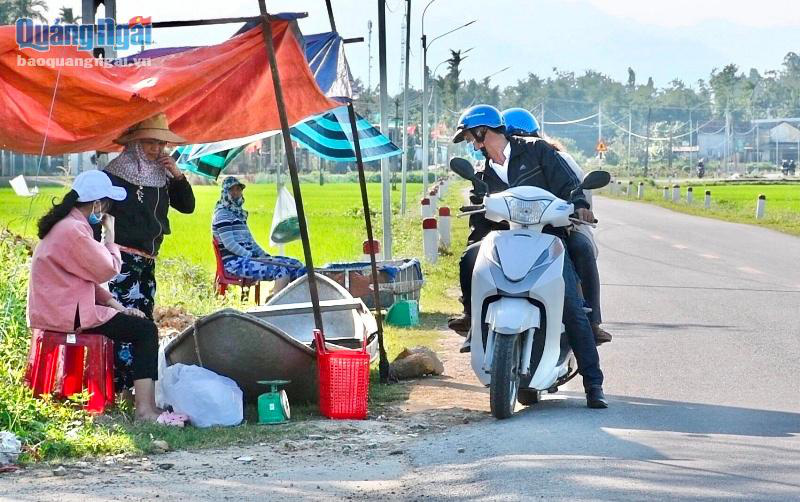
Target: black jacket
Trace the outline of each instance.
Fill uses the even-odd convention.
[[[110,173],[107,173],[114,185],[125,188],[127,195],[126,200],[115,202],[109,213],[115,217],[115,240],[117,244],[139,250],[151,255],[157,255],[164,236],[171,233],[168,217],[168,210],[170,205],[180,212],[186,214],[192,213],[195,208],[195,198],[190,183],[184,178],[177,180],[170,178],[165,187],[140,187]]]
[[[533,186],[547,190],[563,200],[570,201],[570,192],[581,183],[559,152],[545,141],[538,138],[529,138],[509,137],[511,148],[508,166],[508,185],[504,182],[490,166],[487,160],[483,171],[476,173],[478,178],[484,181],[488,186],[490,194],[500,192],[514,186]],[[482,213],[470,216],[471,233],[468,238],[468,245],[480,241],[491,231],[508,229],[508,223],[497,223],[487,220]],[[587,208],[591,207],[581,189],[571,200],[576,208]],[[470,199],[475,203],[479,203],[481,195],[473,188]],[[561,235],[561,231],[549,232]]]

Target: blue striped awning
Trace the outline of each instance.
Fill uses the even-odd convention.
[[[294,126],[290,130],[292,138],[305,148],[328,160],[340,162],[356,161],[356,159],[351,127],[346,107],[343,106]],[[356,123],[360,144],[362,156],[364,162],[372,161],[401,154],[401,149],[397,146],[364,118],[356,114],[357,119]]]

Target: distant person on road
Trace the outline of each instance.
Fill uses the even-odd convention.
[[[789,162],[787,159],[783,159],[781,165],[781,170],[783,175],[788,175],[789,171]]]
[[[585,225],[577,225],[569,232],[566,241],[568,251],[573,262],[580,282],[583,295],[592,312],[588,315],[597,345],[612,341],[612,335],[601,327],[602,321],[600,295],[600,282],[597,264],[597,250],[590,226]],[[529,111],[522,108],[510,108],[501,112],[505,123],[507,136],[528,137],[542,138],[538,123],[533,115]],[[554,147],[576,175],[579,180],[583,180],[584,173],[572,156],[559,144],[551,140],[546,140]],[[591,205],[591,191],[584,191],[587,200]]]
[[[796,163],[794,159],[791,159],[789,162],[788,171],[789,169],[789,174],[793,176],[796,174]]]
[[[214,211],[212,222],[212,234],[217,243],[225,271],[233,276],[260,280],[275,281],[273,294],[281,290],[292,281],[304,275],[307,271],[300,260],[287,257],[270,255],[260,247],[253,237],[247,224],[248,212],[243,209],[245,184],[230,175],[222,183],[221,194]]]

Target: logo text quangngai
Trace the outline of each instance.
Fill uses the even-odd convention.
[[[125,50],[131,47],[152,44],[152,26],[148,23],[117,24],[112,18],[100,18],[97,24],[62,24],[58,22],[52,25],[44,24],[35,24],[31,18],[21,18],[16,21],[16,40],[20,48],[28,48],[45,53],[52,47],[74,46],[83,51],[92,51],[97,47],[112,47],[116,50]]]

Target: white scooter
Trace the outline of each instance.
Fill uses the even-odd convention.
[[[516,186],[502,192],[485,196],[482,205],[464,207],[462,215],[484,213],[488,220],[496,222],[507,221],[511,229],[490,232],[482,241],[473,273],[471,300],[472,322],[470,331],[472,368],[482,383],[490,387],[490,409],[495,418],[508,418],[513,414],[517,401],[524,405],[536,404],[543,390],[553,391],[576,375],[577,367],[562,322],[565,285],[562,277],[565,248],[560,238],[541,232],[546,225],[565,227],[581,223],[572,216],[575,211],[573,204],[560,199],[544,189],[528,186]],[[450,160],[451,171],[479,186],[485,184],[477,178],[470,162],[460,158]],[[609,184],[610,174],[604,171],[595,171],[588,174],[580,185],[580,189],[597,189]]]

